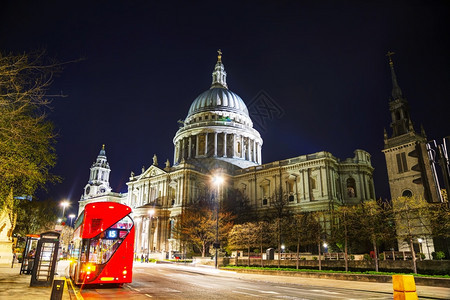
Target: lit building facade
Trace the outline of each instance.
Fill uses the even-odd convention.
[[[371,165],[370,154],[362,150],[355,150],[354,157],[342,161],[325,151],[263,164],[262,155],[263,141],[258,131],[254,128],[245,102],[236,94],[227,88],[226,75],[220,52],[213,72],[211,88],[199,95],[192,103],[187,115],[173,139],[174,147],[173,166],[168,160],[161,167],[155,154],[153,158],[153,164],[137,175],[132,172],[128,182],[128,193],[117,198],[122,203],[132,207],[136,229],[135,255],[169,255],[180,250],[178,241],[174,237],[173,229],[184,207],[194,202],[198,196],[211,182],[211,177],[219,171],[225,178],[227,188],[239,189],[246,197],[252,210],[259,211],[270,210],[273,206],[275,192],[281,191],[292,211],[324,211],[348,204],[354,204],[375,198],[373,179],[373,169]],[[79,204],[91,201],[105,200],[107,195],[99,198],[82,198]]]

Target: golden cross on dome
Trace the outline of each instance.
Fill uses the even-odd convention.
[[[217,52],[218,54],[218,60],[221,61],[222,52],[220,48]]]

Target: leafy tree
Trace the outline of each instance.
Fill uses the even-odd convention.
[[[278,250],[278,268],[281,264],[281,248],[283,237],[289,235],[288,231],[290,227],[290,220],[292,213],[288,206],[288,200],[286,195],[283,195],[283,191],[281,187],[275,191],[272,197],[272,204],[273,208],[270,218],[272,220],[270,228],[271,228],[272,235],[277,244]]]
[[[290,223],[290,231],[289,229],[290,234],[288,240],[289,244],[296,246],[296,268],[299,269],[299,259],[300,247],[302,243],[307,244],[308,234],[307,230],[308,230],[307,224],[308,220],[308,214],[304,213],[296,213],[293,217]]]
[[[421,197],[413,196],[411,197],[399,197],[392,200],[393,208],[393,213],[395,220],[397,232],[396,233],[398,238],[406,241],[409,246],[412,256],[413,271],[417,274],[416,257],[413,245],[413,240],[424,235],[431,235],[430,224],[429,204]]]
[[[29,201],[23,200],[18,203],[16,208],[18,213],[17,224],[14,232],[20,236],[24,236],[27,234],[38,234],[52,229],[57,219],[56,212],[58,208],[56,202],[51,200],[41,201],[35,201],[37,200]]]
[[[435,248],[440,248],[449,254],[448,244],[450,237],[450,209],[447,203],[443,203],[431,204],[430,207],[430,224],[432,233],[434,238],[435,238],[434,243]]]
[[[257,221],[254,229],[256,238],[257,244],[260,249],[261,256],[260,261],[261,267],[265,266],[264,265],[263,260],[263,248],[267,247],[268,244],[269,246],[270,240],[270,234],[268,233],[269,229],[269,223],[266,221]]]
[[[250,206],[250,201],[247,195],[238,189],[230,188],[224,196],[221,206],[221,211],[225,211],[230,213],[235,216],[235,222],[240,224],[254,220],[253,210],[251,204]]]
[[[248,257],[248,266],[250,266],[250,249],[258,245],[258,238],[257,234],[258,228],[257,230],[258,223],[248,222],[247,223],[234,225],[229,235],[229,244],[231,248],[236,250],[240,249],[245,248],[247,249]]]
[[[319,263],[319,270],[322,270],[321,263],[321,246],[323,241],[322,237],[325,232],[325,226],[323,226],[322,222],[325,216],[324,212],[317,211],[315,212],[311,212],[307,213],[305,223],[307,230],[308,234],[307,239],[308,243],[316,245],[318,249]]]
[[[332,236],[331,240],[339,245],[343,243],[344,251],[345,271],[348,271],[348,255],[349,241],[355,236],[354,234],[357,230],[359,226],[358,222],[355,222],[356,208],[355,206],[341,206],[336,210],[335,214],[338,219],[338,223],[337,221],[332,228]]]
[[[213,211],[206,207],[200,208],[196,208],[190,207],[185,209],[179,219],[180,233],[186,241],[190,242],[194,246],[200,251],[203,257],[205,257],[207,249],[208,249],[210,244],[214,241],[215,237],[215,215]]]
[[[358,232],[360,236],[364,236],[369,238],[372,245],[375,257],[375,271],[378,272],[378,250],[377,245],[380,241],[389,239],[392,237],[393,231],[388,225],[388,221],[386,211],[381,207],[377,201],[372,200],[370,201],[364,202],[359,205],[356,212],[357,219],[361,225]]]
[[[52,175],[49,171],[56,163],[56,155],[54,147],[55,139],[53,124],[46,119],[51,96],[47,93],[53,80],[54,75],[61,70],[61,64],[52,61],[47,58],[44,51],[31,53],[0,55],[0,204],[4,202],[9,194],[18,195],[33,195],[37,188],[44,187],[47,182],[57,181],[58,177]]]
[[[178,220],[175,232],[176,237],[180,239],[185,246],[190,243],[202,253],[202,257],[205,257],[207,251],[216,238],[217,214],[217,202],[212,198],[209,190],[205,188],[203,191],[200,191],[197,201],[184,208],[184,209]],[[234,216],[229,212],[221,210],[218,215],[219,220],[218,221],[218,236],[222,246],[226,246],[229,232],[233,226],[233,222]]]

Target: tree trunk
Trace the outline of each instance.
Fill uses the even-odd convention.
[[[319,262],[319,270],[322,270],[321,263],[321,243],[319,240],[318,247],[318,252],[319,254],[318,258]]]
[[[248,245],[248,267],[250,267],[250,245]]]
[[[280,268],[281,258],[281,233],[280,222],[280,218],[278,218],[277,228],[278,230],[278,268]]]
[[[377,246],[375,237],[372,237],[373,251],[374,249],[375,259],[374,257],[375,261],[375,271],[378,272],[379,270],[378,261]]]
[[[300,239],[298,238],[297,246],[297,250],[296,265],[296,269],[299,269],[299,251],[300,243]]]
[[[417,274],[417,270],[416,259],[415,253],[413,245],[413,241],[412,237],[409,237],[410,248],[412,253],[413,269],[414,273]]]
[[[347,230],[345,229],[346,233],[345,231],[345,244],[344,249],[345,253],[344,257],[345,263],[345,271],[348,272],[348,243]]]
[[[261,267],[264,267],[263,262],[263,247],[261,243],[260,247],[261,255]]]

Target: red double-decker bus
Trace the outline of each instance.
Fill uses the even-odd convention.
[[[72,261],[70,265],[70,275],[75,284],[116,284],[120,286],[124,283],[130,283],[132,280],[132,272],[135,230],[133,221],[130,215],[132,211],[128,206],[113,202],[98,202],[85,205],[84,211],[80,214],[75,223],[74,237],[71,252]]]

